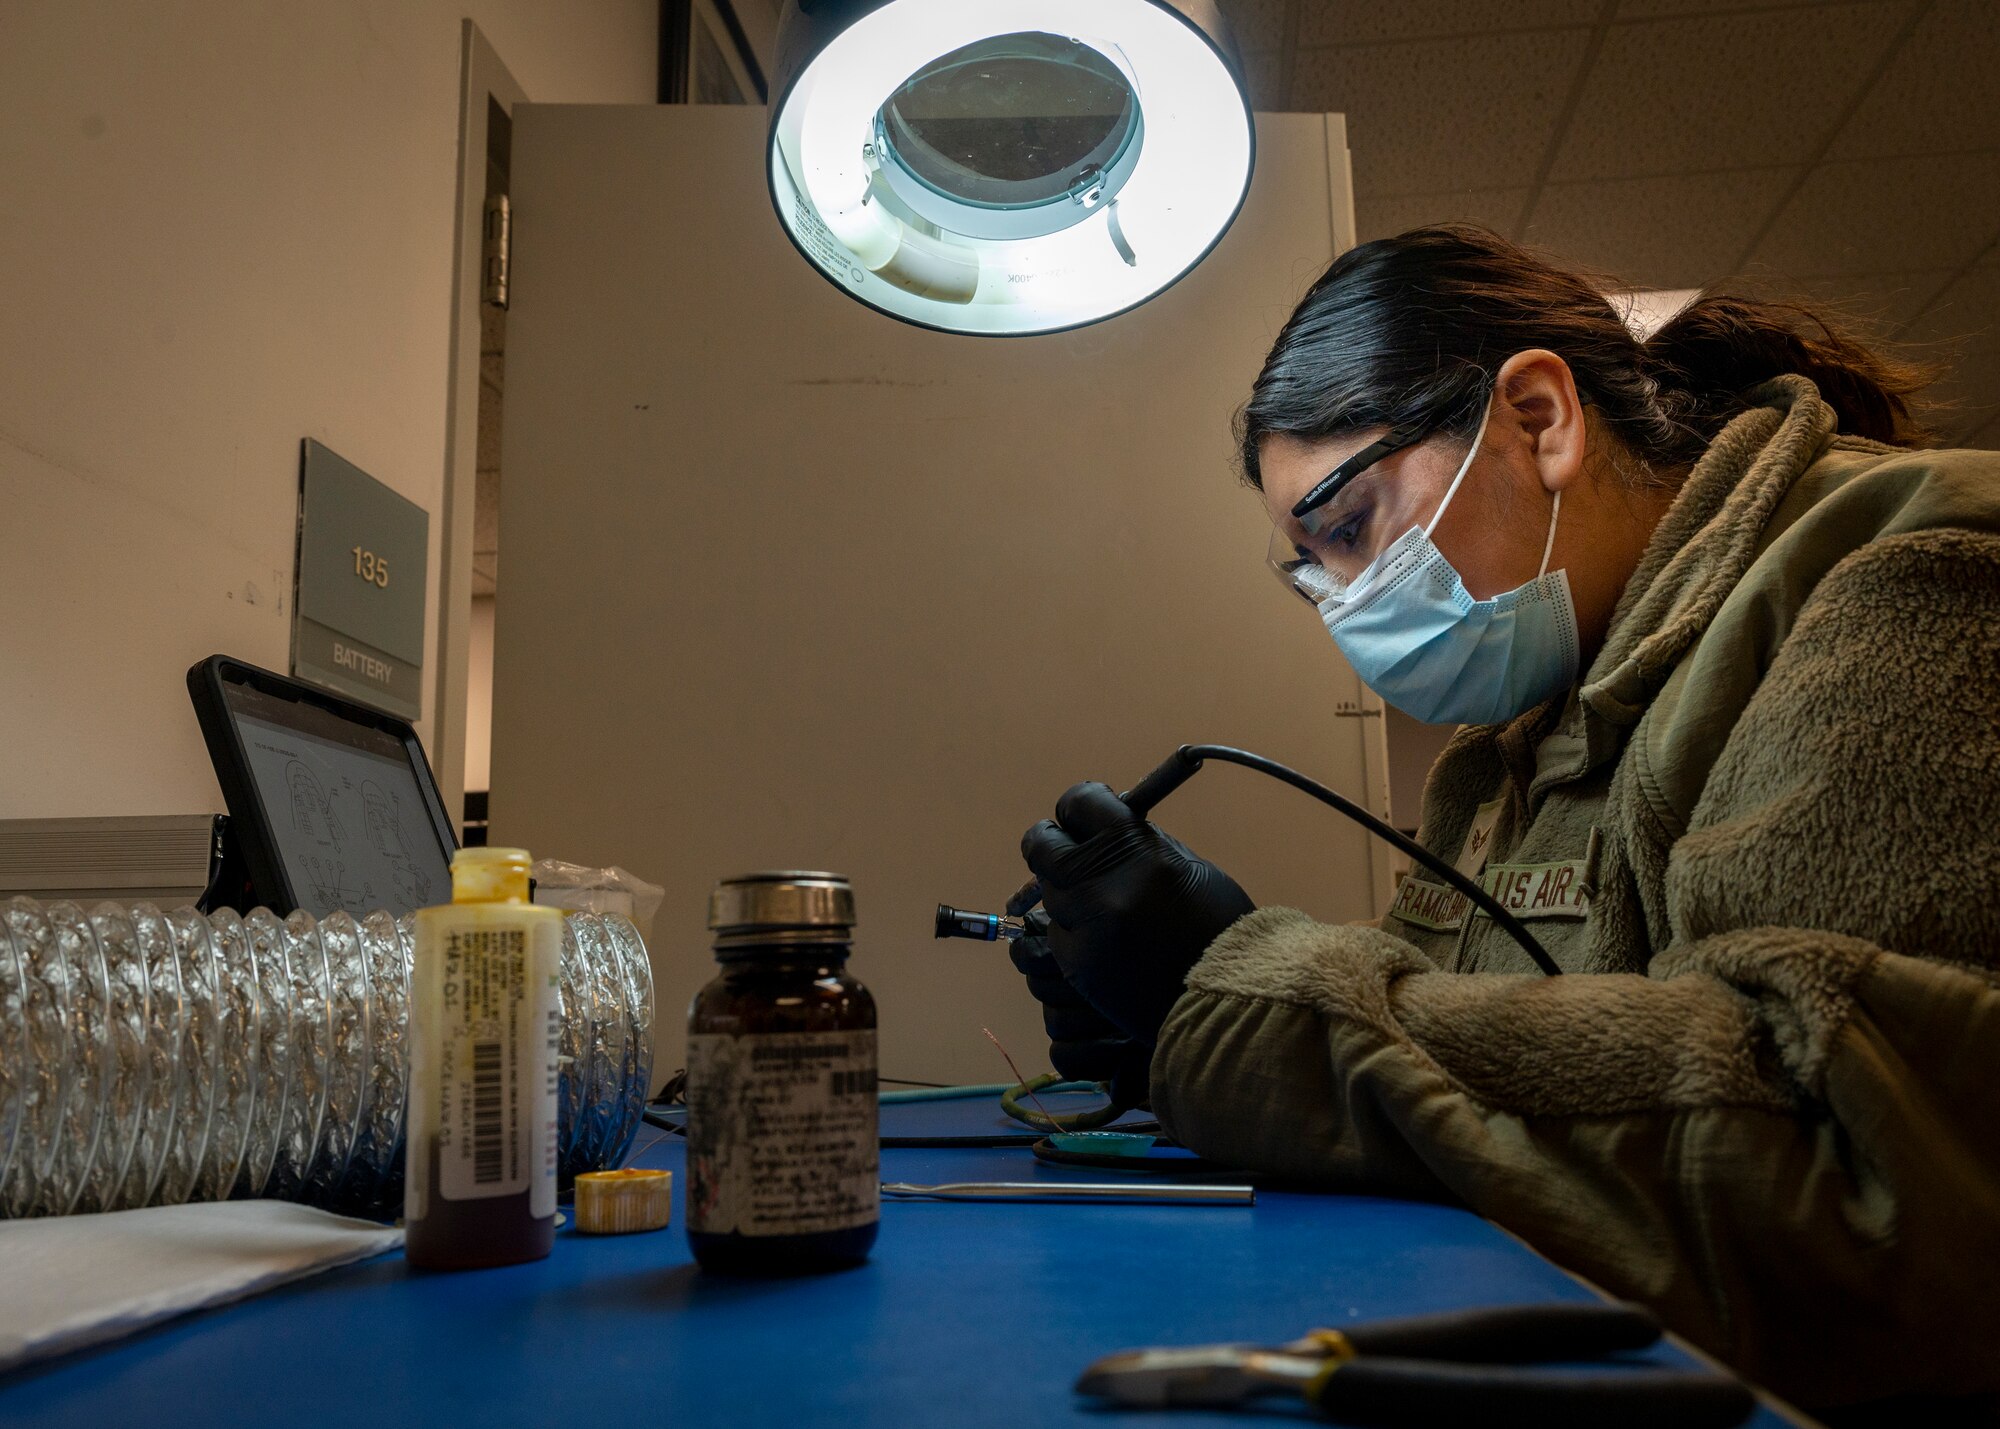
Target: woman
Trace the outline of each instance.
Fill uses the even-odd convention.
[[[1145,1085],[1167,1130],[1205,1156],[1334,1189],[1460,1200],[1782,1392],[1814,1407],[1993,1393],[2000,1379],[2000,465],[1993,453],[1920,450],[1909,407],[1921,377],[1786,308],[1704,295],[1642,342],[1592,285],[1480,230],[1446,226],[1361,246],[1334,262],[1281,331],[1241,419],[1241,461],[1275,522],[1274,562],[1376,692],[1421,720],[1465,722],[1428,777],[1419,839],[1509,903],[1567,975],[1544,978],[1504,929],[1420,868],[1377,926],[1332,926],[1252,902],[1230,878],[1125,809],[1103,785],[1078,785],[1023,842],[1053,924],[1017,948],[1065,1073]]]

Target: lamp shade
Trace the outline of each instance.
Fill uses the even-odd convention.
[[[768,151],[770,193],[782,224],[804,258],[851,297],[905,321],[947,331],[996,336],[1046,333],[1099,321],[1144,302],[1194,268],[1226,232],[1243,202],[1254,162],[1254,131],[1234,46],[1212,0],[788,0],[780,31]]]

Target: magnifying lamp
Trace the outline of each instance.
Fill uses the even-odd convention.
[[[1046,333],[1096,322],[1138,305],[1175,282],[1204,258],[1234,221],[1251,179],[1255,134],[1234,48],[1213,0],[788,0],[780,31],[768,159],[772,201],[793,244],[824,276],[861,302],[916,325],[983,336]]]

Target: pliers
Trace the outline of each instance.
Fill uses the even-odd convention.
[[[1716,1429],[1741,1423],[1755,1409],[1755,1397],[1739,1380],[1715,1370],[1664,1368],[1617,1361],[1572,1368],[1522,1368],[1584,1362],[1653,1345],[1662,1333],[1656,1319],[1636,1304],[1517,1305],[1373,1322],[1339,1330],[1317,1330],[1284,1346],[1225,1345],[1132,1351],[1102,1358],[1083,1371],[1076,1392],[1130,1407],[1226,1407],[1269,1395],[1297,1395],[1325,1416],[1355,1425],[1418,1426],[1465,1423],[1489,1429],[1616,1425],[1620,1429]]]

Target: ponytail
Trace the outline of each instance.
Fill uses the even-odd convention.
[[[1641,346],[1641,362],[1652,371],[1664,397],[1686,403],[1685,421],[1710,436],[1743,407],[1742,395],[1769,377],[1794,373],[1810,379],[1837,414],[1840,431],[1896,446],[1916,446],[1930,438],[1913,417],[1914,401],[1933,376],[1925,367],[1873,350],[1803,306],[1704,293],[1668,321]]]
[[[1642,466],[1626,479],[1651,485],[1692,464],[1727,422],[1751,405],[1751,391],[1771,377],[1797,373],[1813,381],[1836,412],[1840,431],[1906,447],[1929,440],[1917,417],[1917,397],[1933,375],[1926,369],[1871,348],[1811,311],[1794,305],[1704,293],[1646,341],[1636,337],[1605,294],[1616,285],[1548,262],[1487,229],[1443,224],[1364,244],[1340,256],[1309,291],[1280,332],[1238,420],[1239,454],[1247,481],[1259,484],[1259,443],[1279,432],[1309,440],[1419,421],[1450,435],[1468,436],[1484,410],[1498,368],[1516,352],[1542,347],[1566,360],[1580,393]]]

